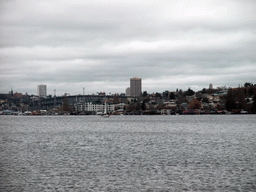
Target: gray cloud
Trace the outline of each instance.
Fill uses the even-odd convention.
[[[169,90],[174,90],[178,88],[186,89],[190,87],[197,90],[207,86],[211,83],[215,86],[236,86],[248,81],[256,83],[256,22],[255,18],[256,12],[256,2],[252,0],[219,0],[191,1],[187,0],[175,1],[118,1],[114,0],[106,1],[77,0],[73,1],[62,1],[48,0],[31,1],[11,0],[0,2],[0,51],[1,73],[0,92],[7,92],[13,87],[14,91],[31,93],[35,94],[37,84],[44,83],[48,85],[48,93],[52,94],[55,88],[60,95],[66,92],[73,94],[81,93],[82,87],[86,87],[88,93],[103,91],[108,92],[124,92],[125,88],[129,86],[129,78],[139,75],[143,80],[143,90],[150,92]]]

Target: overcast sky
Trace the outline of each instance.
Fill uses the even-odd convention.
[[[62,95],[66,92],[72,95],[77,94],[83,94],[83,86],[86,94],[99,92],[114,93],[123,93],[129,85],[129,79],[136,76],[142,78],[142,90],[150,93],[168,90],[173,91],[177,88],[185,90],[189,87],[196,91],[208,87],[211,82],[214,88],[218,86],[236,87],[247,82],[256,83],[256,0],[129,0],[9,0],[0,0],[0,93],[8,93],[12,87],[14,92],[36,94],[38,84],[47,84],[47,94],[53,94],[55,88],[58,95]]]

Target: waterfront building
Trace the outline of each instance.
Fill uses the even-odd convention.
[[[87,111],[94,112],[98,113],[96,112],[101,112],[103,113],[105,108],[105,104],[93,104],[88,102],[86,103],[81,103],[79,102],[74,105],[76,111]],[[111,112],[115,111],[115,105],[113,105],[107,104],[107,111],[113,113]]]
[[[40,97],[46,97],[47,95],[47,86],[42,84],[41,85],[37,85],[37,95]]]
[[[135,77],[133,78],[131,78],[130,81],[130,92],[131,96],[135,96],[135,97],[140,95],[141,93],[141,78]]]

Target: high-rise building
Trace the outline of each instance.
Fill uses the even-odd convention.
[[[127,87],[125,91],[126,96],[130,96],[131,94],[130,87]]]
[[[213,88],[213,86],[211,82],[209,85],[209,89],[212,90]]]
[[[141,93],[141,78],[135,77],[133,78],[131,78],[130,81],[130,92],[131,96],[139,96]]]
[[[37,88],[37,95],[40,97],[46,97],[47,95],[47,89],[46,85],[40,84],[42,85],[38,85]]]

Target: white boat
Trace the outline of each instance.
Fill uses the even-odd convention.
[[[105,104],[104,113],[101,115],[104,117],[109,117],[110,116],[107,112],[107,105],[105,100]]]

